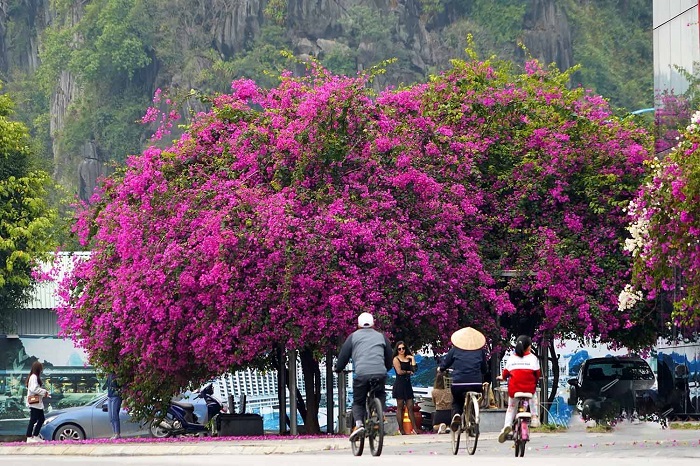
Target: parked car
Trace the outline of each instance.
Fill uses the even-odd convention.
[[[43,439],[60,441],[69,440],[77,440],[101,438],[110,438],[113,434],[107,407],[107,395],[103,394],[96,397],[85,405],[81,406],[52,411],[46,414],[46,420],[40,432]],[[148,425],[143,425],[133,420],[123,407],[120,413],[120,428],[122,437],[149,436]]]
[[[597,400],[603,397],[610,400],[614,400],[620,408],[625,410],[634,409],[636,395],[652,388],[655,383],[654,373],[648,363],[641,358],[633,357],[607,357],[589,359],[582,364],[577,377],[569,380],[570,390],[569,404],[581,407],[587,400]]]
[[[40,433],[44,439],[57,441],[108,438],[113,435],[107,405],[107,394],[102,394],[97,396],[85,405],[81,406],[52,411],[46,414],[46,419]],[[150,436],[149,423],[141,423],[131,418],[128,412],[122,407],[120,414],[120,428],[122,437],[133,437]],[[200,400],[194,400],[190,391],[173,399],[193,403],[198,416],[204,416],[206,412],[206,405]]]

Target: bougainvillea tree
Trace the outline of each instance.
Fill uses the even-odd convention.
[[[631,238],[627,242],[627,248],[634,257],[634,280],[621,295],[620,308],[632,308],[647,301],[667,302],[673,304],[673,322],[681,333],[688,336],[697,330],[700,322],[700,112],[696,112],[690,119],[690,123],[680,135],[680,141],[665,157],[650,164],[652,168],[650,175],[630,209],[632,220],[630,227]]]
[[[626,223],[624,208],[633,196],[644,174],[644,161],[649,158],[651,143],[649,135],[630,121],[616,119],[604,99],[580,89],[566,90],[567,74],[544,70],[533,61],[522,75],[513,76],[489,63],[457,65],[455,70],[432,83],[423,115],[449,124],[450,137],[443,140],[441,155],[471,154],[471,184],[482,200],[478,205],[484,219],[480,243],[482,258],[494,274],[509,275],[505,286],[518,313],[501,316],[501,324],[512,334],[529,333],[541,342],[546,339],[554,355],[553,338],[594,339],[619,345],[642,346],[654,343],[658,324],[654,314],[643,308],[618,312],[617,295],[629,277],[629,258],[624,255],[622,245]]]
[[[522,75],[514,75],[505,63],[472,60],[424,84],[374,94],[366,76],[352,78],[333,76],[314,66],[308,78],[284,76],[279,87],[266,91],[245,80],[233,82],[231,94],[214,97],[211,111],[197,116],[187,133],[167,150],[151,148],[130,160],[124,172],[106,181],[99,198],[80,218],[76,228],[84,243],[92,248],[92,258],[77,266],[64,285],[65,306],[60,309],[61,326],[87,349],[92,362],[115,372],[127,382],[126,393],[136,414],[146,415],[179,388],[229,370],[260,362],[277,346],[299,350],[303,361],[314,362],[353,331],[358,313],[373,312],[379,327],[393,337],[443,350],[451,332],[464,325],[476,325],[496,341],[508,335],[501,325],[517,313],[534,323],[533,332],[608,338],[635,317],[616,313],[617,286],[628,279],[627,259],[622,253],[623,210],[642,174],[649,143],[645,133],[613,117],[605,100],[580,90],[566,90],[567,74],[545,71],[534,61]],[[308,402],[307,431],[315,431],[318,400]],[[317,369],[306,382],[307,397],[317,394]],[[511,281],[503,281],[504,270],[515,270]]]
[[[691,115],[691,99],[685,95],[677,95],[669,91],[658,93],[656,97],[657,105],[654,113],[655,139],[655,150],[657,154],[665,152],[675,146],[678,142],[682,129],[686,127]]]

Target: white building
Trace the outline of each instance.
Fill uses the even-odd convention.
[[[700,58],[700,12],[698,8],[698,0],[654,0],[653,5],[654,78],[655,91],[672,91],[677,95],[685,92],[688,87],[688,82],[678,71],[675,67],[679,67],[693,74],[698,74]]]

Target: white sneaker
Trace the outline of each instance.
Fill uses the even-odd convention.
[[[44,443],[45,441],[44,439],[38,436],[34,437],[33,437],[35,442],[38,443]]]
[[[358,427],[354,430],[353,431],[349,437],[350,442],[351,441],[353,441],[359,436],[357,435],[363,434],[365,430],[363,426],[359,426],[361,427]]]
[[[36,443],[34,437],[27,437],[26,442],[27,443]]]
[[[461,425],[461,415],[459,414],[455,414],[452,419],[451,423],[450,428],[453,431],[457,431],[460,429]]]
[[[504,443],[506,439],[507,436],[511,431],[512,430],[510,426],[505,426],[501,431],[498,438],[499,443]]]
[[[441,423],[439,426],[437,434],[445,434],[447,429],[447,427],[445,423]]]

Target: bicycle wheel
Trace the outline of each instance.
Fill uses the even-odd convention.
[[[479,425],[477,421],[478,409],[477,398],[472,396],[467,406],[467,411],[465,411],[466,421],[466,425],[465,440],[467,452],[471,455],[474,455],[476,450],[479,436]]]
[[[520,425],[519,429],[520,447],[520,452],[519,456],[524,457],[526,444],[528,440],[527,436],[528,434],[528,425],[526,419],[521,419],[519,423]]]
[[[361,456],[364,448],[365,434],[359,434],[355,439],[351,441],[351,446],[352,452],[354,456]]]
[[[380,456],[383,448],[384,431],[382,407],[380,400],[375,397],[371,402],[369,408],[369,416],[367,424],[370,449],[372,456]]]
[[[458,430],[451,430],[451,439],[452,451],[454,455],[457,455],[459,448],[459,444],[461,429],[456,429]]]

